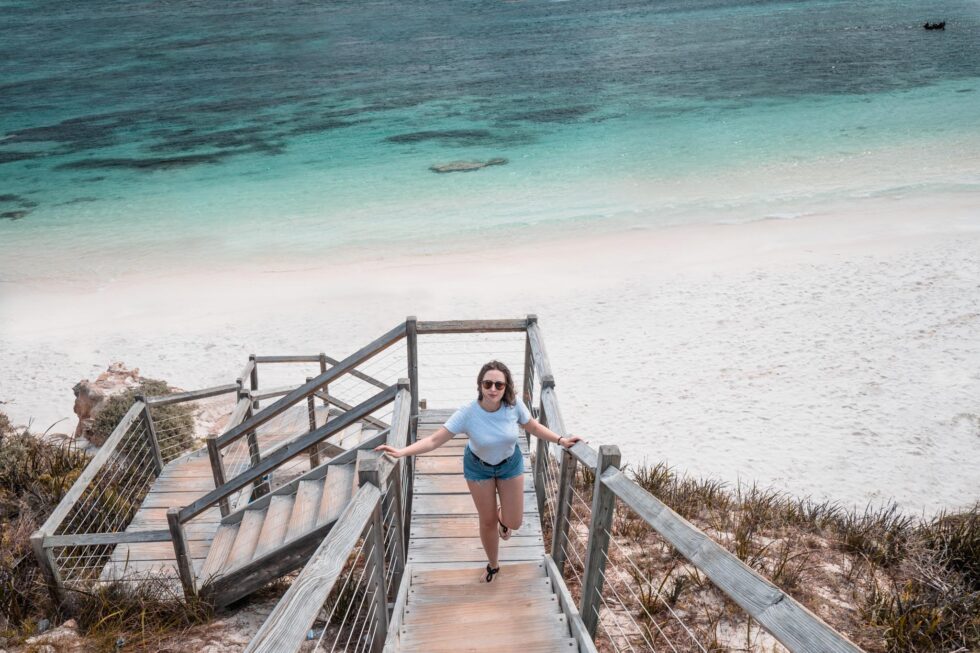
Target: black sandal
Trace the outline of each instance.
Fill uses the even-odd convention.
[[[501,567],[492,568],[488,562],[486,569],[486,574],[485,579],[487,583],[492,582],[493,578],[494,578],[495,574],[499,573]]]

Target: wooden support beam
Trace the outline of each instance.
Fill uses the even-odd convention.
[[[143,418],[146,425],[146,434],[147,444],[151,452],[154,462],[156,473],[158,475],[162,472],[164,465],[159,442],[151,412],[150,405],[142,395],[136,395],[135,400],[144,402],[143,413]]]
[[[181,583],[186,597],[190,598],[197,595],[195,576],[192,564],[192,558],[179,516],[179,509],[170,507],[167,512],[167,520],[174,548],[178,571]]]
[[[530,409],[534,403],[534,399],[533,395],[535,371],[534,366],[533,353],[531,347],[530,338],[528,334],[525,335],[525,356],[523,378],[523,400],[525,405]],[[528,327],[537,324],[537,316],[533,314],[529,314],[526,319]]]
[[[551,553],[559,573],[564,577],[564,568],[567,557],[566,552],[568,540],[569,517],[571,501],[571,489],[575,474],[576,466],[576,459],[568,449],[563,448],[557,487],[557,493],[555,511],[555,524],[552,532]]]
[[[307,406],[309,429],[310,433],[317,429],[316,419],[316,411],[315,398],[314,394],[310,394],[307,398]],[[310,468],[318,467],[320,463],[319,448],[319,443],[309,449]],[[306,383],[312,382],[312,377],[306,377]]]
[[[251,367],[249,378],[250,378],[250,390],[254,395],[258,390],[258,373],[256,355],[251,353],[249,356],[249,360]],[[257,399],[253,399],[252,404],[252,410],[259,410],[259,402]],[[219,439],[219,445],[224,446],[224,442]]]
[[[340,409],[345,412],[351,410],[353,406],[330,395],[323,391],[319,391],[313,394],[322,399],[325,405],[332,405]],[[365,416],[361,421],[380,430],[387,430],[391,426],[371,416]]]
[[[223,459],[217,445],[216,435],[208,436],[206,443],[215,488],[225,485],[226,480]],[[219,501],[219,508],[222,517],[229,515],[231,509],[228,497],[222,497]]]
[[[356,369],[352,369],[347,373],[358,379],[382,389],[387,387],[387,384],[379,380]],[[324,360],[332,366],[340,365],[340,362],[326,355]],[[322,371],[326,371],[325,366]]]
[[[65,601],[65,588],[55,559],[51,549],[44,546],[43,541],[45,537],[44,531],[38,530],[33,533],[30,538],[32,549],[52,598],[56,606],[61,606]]]
[[[405,568],[402,576],[402,580],[398,586],[399,590],[391,614],[388,631],[383,653],[398,653],[399,632],[401,627],[411,585],[411,565]]]
[[[365,572],[371,580],[371,590],[374,615],[373,624],[369,629],[373,632],[372,651],[380,653],[383,649],[388,627],[387,597],[385,585],[384,534],[381,508],[383,494],[380,501],[376,502],[370,521],[368,540],[370,544],[370,550],[365,557]],[[358,481],[359,487],[369,483],[383,492],[386,485],[382,477],[379,461],[379,453],[360,451],[357,459]]]
[[[543,389],[555,385],[550,362],[536,318],[533,322],[528,321],[527,330],[527,339],[535,369]]]
[[[620,450],[614,445],[602,445],[599,449],[588,541],[582,585],[580,612],[589,635],[594,638],[597,629],[602,590],[610,537],[615,508],[616,495],[601,482],[603,473],[610,468],[617,473],[621,460]]]
[[[141,531],[128,531],[105,533],[88,533],[65,535],[55,535],[43,536],[43,546],[48,549],[55,547],[78,546],[96,546],[135,543],[158,542],[171,542],[171,534],[169,530],[163,529]]]

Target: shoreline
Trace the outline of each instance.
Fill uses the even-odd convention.
[[[980,419],[975,397],[980,395],[980,327],[980,291],[968,281],[980,248],[980,216],[966,196],[937,208],[928,198],[878,199],[851,211],[829,208],[821,215],[726,225],[683,226],[568,237],[536,243],[530,236],[515,247],[320,265],[305,261],[264,262],[258,269],[223,271],[181,270],[153,280],[137,274],[82,293],[55,283],[0,289],[0,349],[4,352],[0,386],[5,411],[18,423],[33,415],[38,429],[71,414],[71,386],[117,360],[183,388],[204,387],[234,378],[248,354],[320,351],[342,356],[411,313],[425,319],[512,317],[537,312],[549,346],[569,429],[622,446],[625,460],[662,460],[691,475],[754,480],[793,493],[857,504],[894,497],[907,512],[928,512],[972,503],[980,475]],[[260,316],[248,302],[269,302]],[[916,334],[933,330],[931,341]],[[70,420],[56,429],[71,431]],[[483,281],[493,271],[493,287]]]

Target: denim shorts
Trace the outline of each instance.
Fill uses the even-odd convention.
[[[511,456],[500,463],[495,465],[488,464],[477,457],[467,445],[465,449],[464,458],[464,478],[468,481],[483,481],[493,479],[505,480],[519,476],[524,473],[524,462],[522,453],[519,447],[515,445],[515,451]]]

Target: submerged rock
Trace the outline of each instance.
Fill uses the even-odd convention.
[[[477,170],[490,166],[507,164],[508,160],[504,158],[493,158],[484,162],[478,161],[456,161],[444,164],[433,164],[429,169],[434,172],[438,173],[461,172],[465,172]]]

